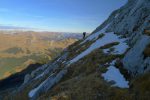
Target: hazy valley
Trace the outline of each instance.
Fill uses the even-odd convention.
[[[37,64],[35,63],[44,64],[53,59],[64,49],[69,45],[73,43],[79,39],[80,37],[75,35],[80,35],[78,34],[71,35],[63,33],[43,32],[34,32],[30,31],[20,32],[22,31],[17,32],[5,31],[1,31],[0,34],[0,79],[6,78],[7,77],[17,72],[19,72],[21,71],[31,64]]]

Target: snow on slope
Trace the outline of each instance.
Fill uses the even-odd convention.
[[[95,40],[93,39],[97,40],[88,48],[76,57],[69,61],[69,64],[71,64],[79,60],[85,56],[91,53],[92,51],[105,45],[113,42],[118,42],[120,43],[116,46],[114,46],[115,50],[116,55],[117,54],[121,54],[125,52],[128,47],[125,42],[126,39],[121,39],[119,35],[114,34],[114,32],[105,33],[106,30],[109,25],[108,24],[105,28],[100,31],[95,33],[96,34],[93,34],[87,38],[87,39],[82,42],[83,43],[89,40]],[[55,73],[55,76],[52,72],[51,75],[49,77],[38,86],[30,91],[28,95],[29,95],[29,98],[35,98],[41,93],[47,91],[47,89],[49,89],[55,84],[67,73],[67,68],[70,66],[68,65],[67,64],[66,68],[58,73]],[[38,75],[33,79],[36,80],[40,78],[43,77],[54,70],[60,67],[58,64],[58,62],[62,62],[67,56],[67,53],[65,53],[65,54],[56,60],[56,62],[52,63],[47,69]],[[102,38],[98,39],[98,36],[102,33],[105,35]]]
[[[126,81],[126,80],[122,74],[120,73],[119,69],[118,69],[113,65],[111,65],[108,67],[108,71],[106,73],[102,74],[102,75],[106,81],[111,82],[109,81],[113,81],[116,83],[111,86],[116,86],[122,88],[129,88],[129,87],[128,83],[130,82]],[[114,64],[114,60],[113,63]]]
[[[128,43],[123,42],[126,40],[124,39],[122,39],[119,41],[120,43],[121,44],[114,46],[113,45],[114,51],[110,53],[112,54],[122,54],[126,52],[124,51],[128,50],[126,49],[130,47],[126,44]],[[108,53],[110,51],[109,48],[108,49],[104,49],[103,51],[104,53]]]
[[[80,43],[82,44],[88,41],[90,41],[96,39],[100,34],[105,33],[106,29],[108,28],[110,24],[109,24],[106,26],[101,30],[93,34],[92,34],[88,37],[82,42]]]
[[[120,37],[115,34],[113,33],[115,32],[112,32],[108,33],[102,33],[105,34],[103,37],[97,40],[95,41],[97,42],[95,42],[87,49],[73,59],[68,62],[71,64],[75,62],[76,62],[81,59],[85,56],[92,52],[92,51],[105,45],[113,42],[119,42],[119,45],[115,46],[116,53],[114,54],[121,54],[125,52],[128,47],[126,43],[125,44],[125,39],[120,39]],[[92,34],[94,35],[90,37],[93,37],[98,36],[97,32],[96,34],[95,32],[96,35]],[[99,32],[98,32],[98,33],[102,34]],[[88,38],[91,39],[93,38]]]

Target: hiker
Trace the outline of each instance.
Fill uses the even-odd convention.
[[[86,33],[87,32],[83,32],[83,39],[85,39]]]

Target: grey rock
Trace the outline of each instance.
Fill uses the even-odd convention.
[[[149,68],[147,68],[145,69],[146,66],[148,67],[147,64],[149,64],[150,63],[150,59],[144,59],[144,57],[143,53],[147,45],[150,44],[150,37],[148,36],[142,36],[136,43],[133,48],[130,49],[130,50],[125,56],[123,60],[123,63],[126,69],[130,71],[133,75],[135,75],[139,73],[140,74],[147,70],[149,70]]]
[[[143,56],[143,52],[145,48],[150,42],[149,37],[143,35],[143,31],[148,27],[150,27],[150,0],[128,0],[128,1],[124,6],[117,10],[112,13],[107,20],[94,31],[92,32],[94,33],[102,29],[107,25],[110,24],[108,28],[107,29],[108,32],[116,32],[114,33],[122,35],[127,38],[128,38],[128,41],[127,41],[130,46],[131,49],[129,51],[125,56],[125,57],[123,60],[124,67],[132,73],[140,74],[149,70],[149,66],[148,65],[150,61],[150,59],[147,59],[143,60],[144,54]],[[145,67],[147,66],[148,68]]]
[[[32,75],[29,74],[25,75],[23,84],[25,84],[29,82],[31,78],[31,76]]]

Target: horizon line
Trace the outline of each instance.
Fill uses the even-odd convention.
[[[61,33],[84,33],[80,31],[78,31],[74,32],[76,31],[73,32],[69,31],[71,32],[67,31],[69,32],[65,31],[54,31],[46,29],[35,28],[27,27],[20,27],[22,26],[18,27],[20,26],[8,25],[1,25],[0,23],[0,31],[27,31],[40,32],[48,32]],[[93,33],[91,32],[86,32],[89,33]]]

